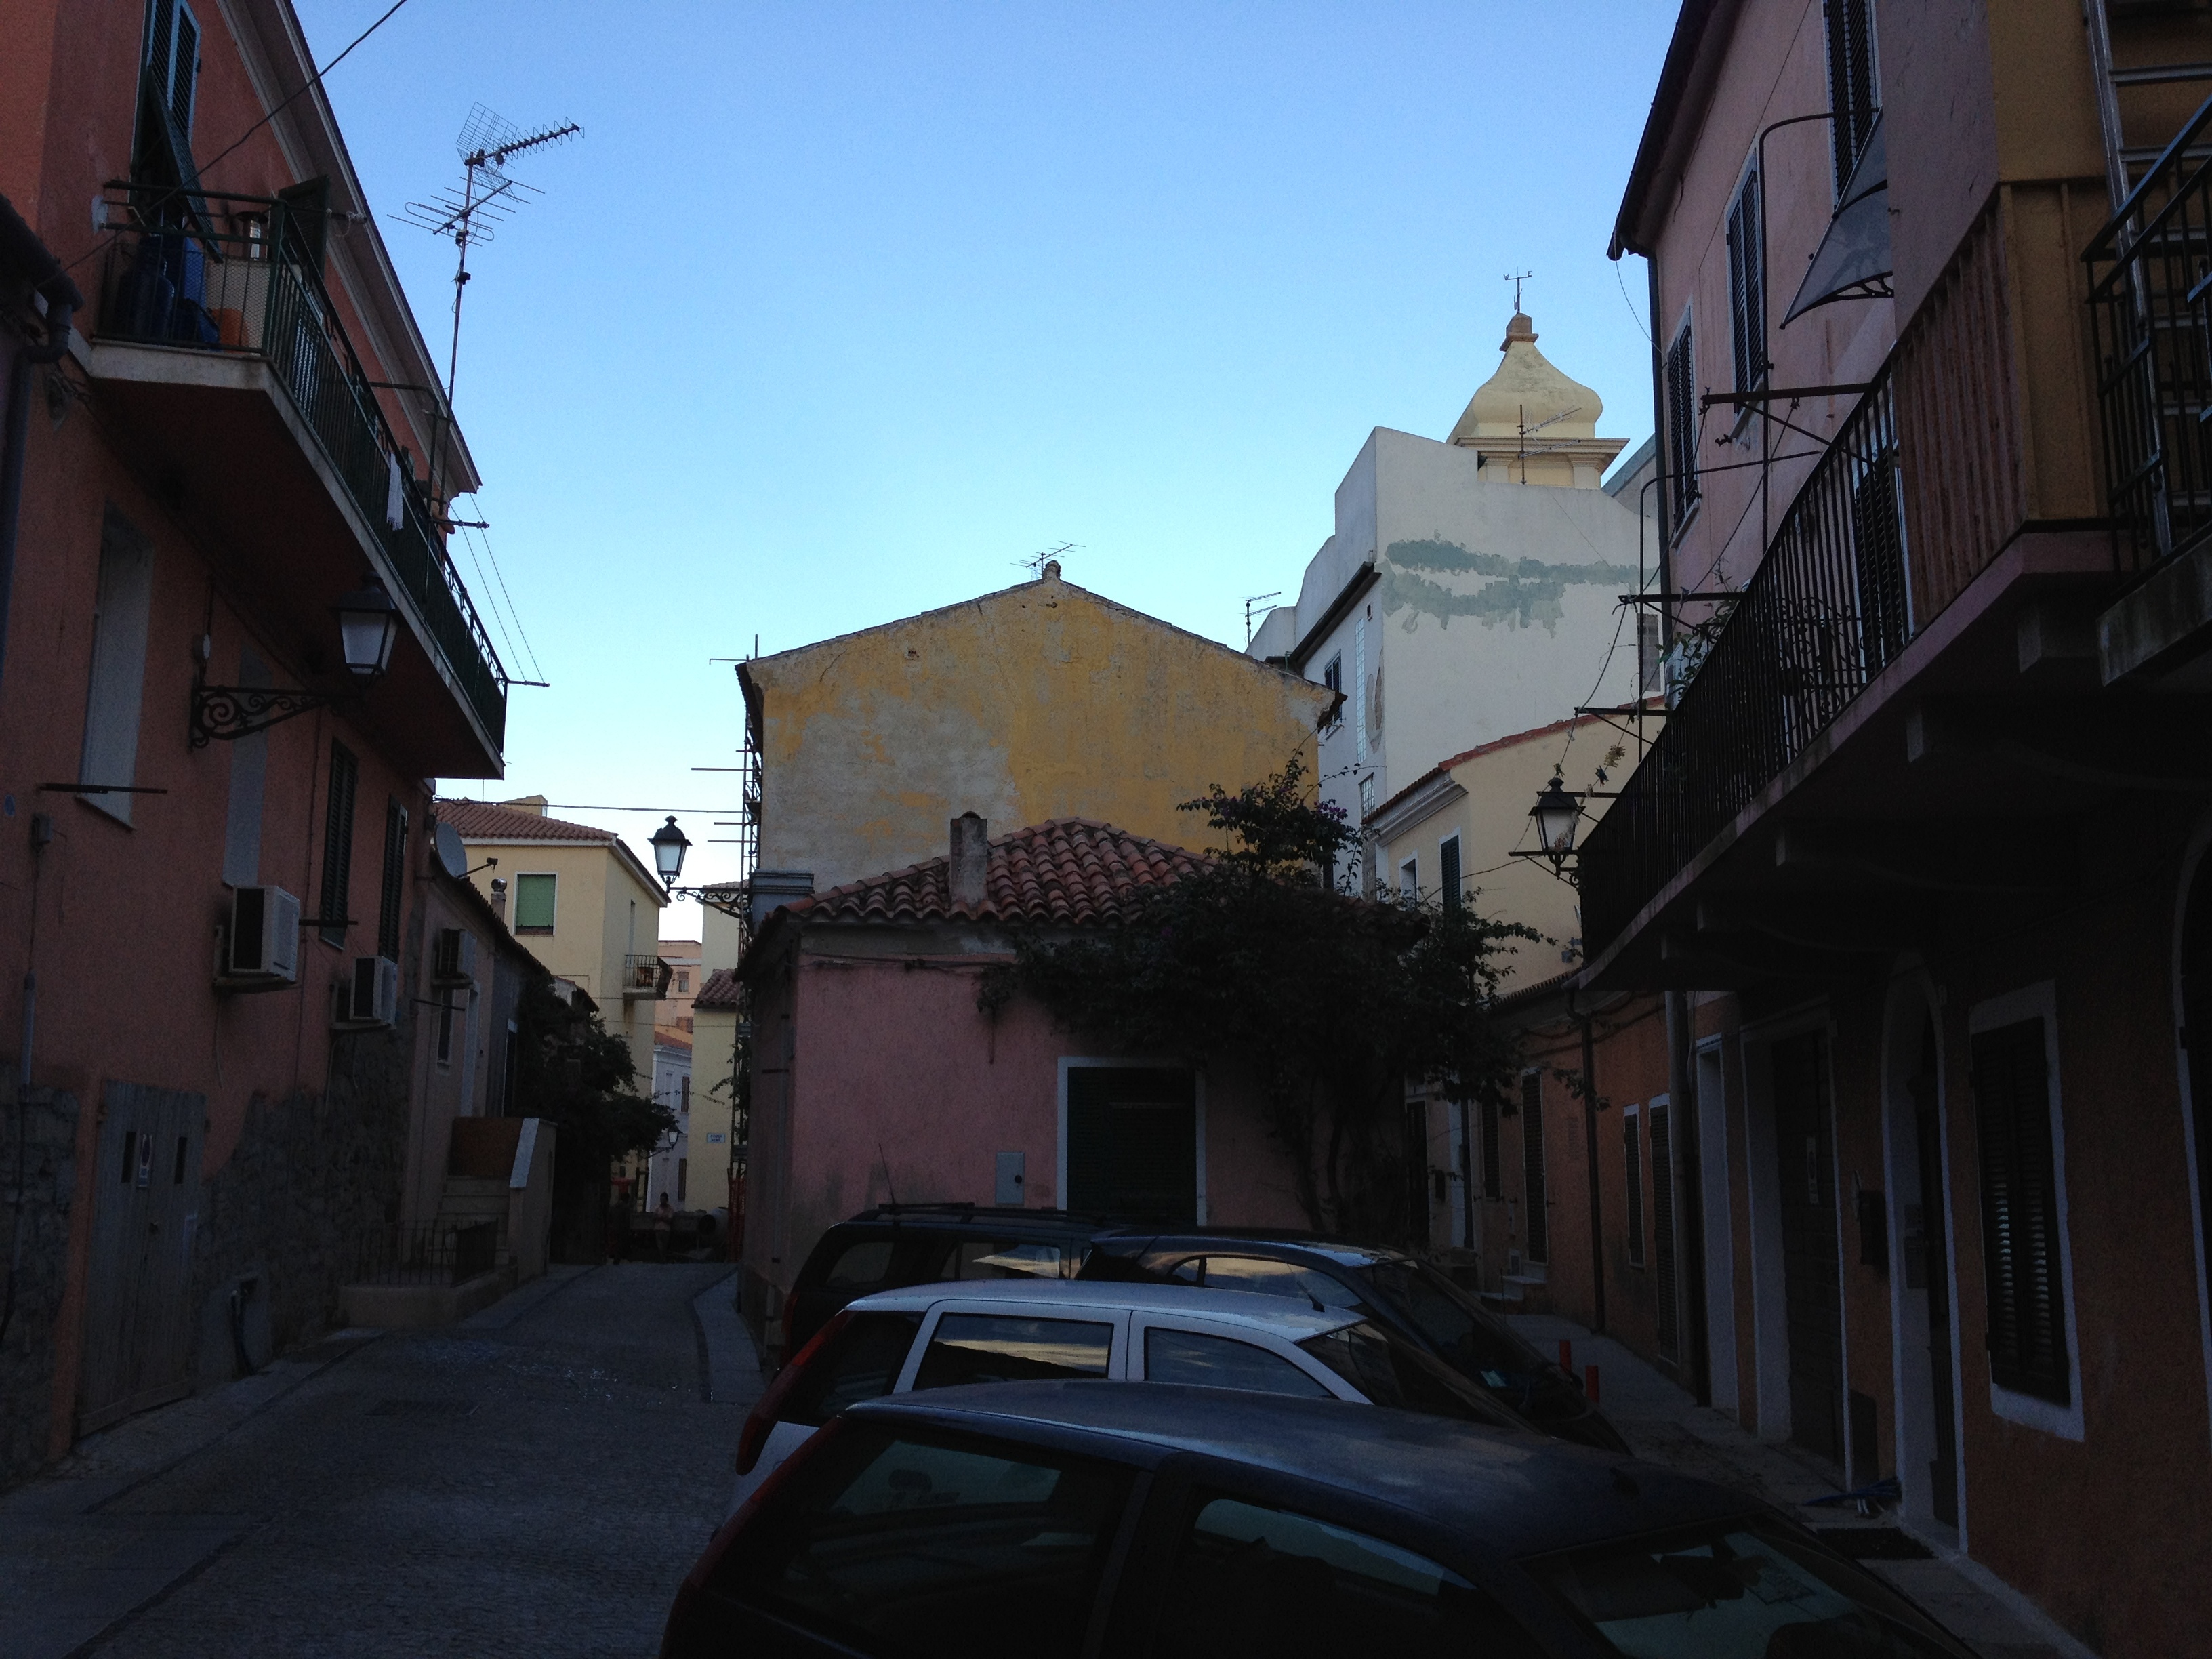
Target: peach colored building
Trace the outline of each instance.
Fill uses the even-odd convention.
[[[9,1219],[20,1241],[0,1332],[0,1480],[20,1475],[124,1413],[217,1382],[327,1323],[349,1266],[404,1215],[411,1135],[433,1134],[418,1085],[436,1032],[418,1013],[431,972],[431,777],[499,775],[507,683],[443,544],[450,495],[476,483],[466,447],[439,408],[438,369],[407,305],[288,0],[187,6],[172,0],[7,0],[0,21],[0,936],[9,941],[0,1000]],[[397,632],[383,673],[357,679],[333,608],[367,580],[393,608]]]

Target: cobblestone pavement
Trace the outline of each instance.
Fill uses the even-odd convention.
[[[653,1653],[674,1590],[726,1508],[736,1434],[760,1379],[730,1302],[729,1265],[635,1265],[557,1270],[459,1326],[439,1331],[346,1334],[219,1394],[158,1412],[88,1443],[64,1468],[0,1502],[0,1607],[37,1608],[36,1620],[1,1619],[0,1656],[138,1656],[641,1655]]]

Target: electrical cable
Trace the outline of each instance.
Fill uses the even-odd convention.
[[[509,656],[515,661],[518,667],[521,665],[521,653],[517,651],[503,616],[497,606],[491,603],[490,582],[485,573],[483,563],[477,552],[474,538],[465,531],[463,539],[469,550],[487,602],[486,608],[491,610],[501,639],[507,645]]]
[[[270,110],[229,145],[219,152],[200,170],[204,174],[210,172],[308,90],[319,85],[324,78],[407,3],[407,0],[396,0],[386,10],[325,65],[319,69],[297,89]]]
[[[480,536],[484,555],[490,563],[501,595],[514,620],[515,629],[529,657],[533,678],[543,680],[547,678],[538,658],[504,580],[504,576],[487,532]],[[478,498],[471,491],[471,500],[475,502]],[[477,532],[471,532],[472,538]]]

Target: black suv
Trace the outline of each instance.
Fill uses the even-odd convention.
[[[1610,1451],[1628,1452],[1627,1442],[1585,1395],[1583,1388],[1436,1267],[1405,1252],[1279,1231],[1207,1231],[1167,1233],[1127,1229],[1100,1235],[1078,1277],[1206,1285],[1309,1300],[1316,1307],[1353,1308],[1421,1345],[1547,1435]]]
[[[1967,1651],[1899,1595],[1778,1512],[1743,1494],[1580,1448],[1385,1407],[1154,1382],[1080,1381],[950,1388],[856,1403],[806,1443],[720,1531],[678,1591],[662,1638],[662,1659],[816,1655],[848,1659],[1346,1659],[1364,1654],[1407,1659],[1599,1659],[1663,1655],[1711,1659],[1970,1659]]]
[[[794,1354],[833,1316],[852,1301],[876,1291],[939,1281],[1018,1278],[1070,1279],[1077,1276],[1095,1234],[1121,1225],[1120,1218],[1050,1210],[956,1203],[884,1204],[827,1229],[802,1266],[784,1304],[782,1358]]]

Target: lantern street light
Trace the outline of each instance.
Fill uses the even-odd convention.
[[[1540,844],[1536,849],[1516,851],[1514,856],[1546,859],[1562,878],[1571,880],[1565,872],[1566,861],[1573,855],[1575,841],[1583,814],[1583,798],[1565,790],[1561,776],[1557,772],[1528,812]]]
[[[657,872],[665,886],[672,890],[682,869],[690,841],[678,828],[674,815],[668,815],[664,825],[648,838],[653,848]]]
[[[196,653],[199,663],[191,695],[190,743],[192,748],[204,748],[214,739],[234,740],[258,732],[302,714],[349,701],[388,671],[400,625],[400,611],[383,586],[372,576],[362,587],[343,595],[334,606],[342,655],[354,684],[346,690],[333,692],[207,684],[204,677],[212,650],[212,640],[204,635]]]

